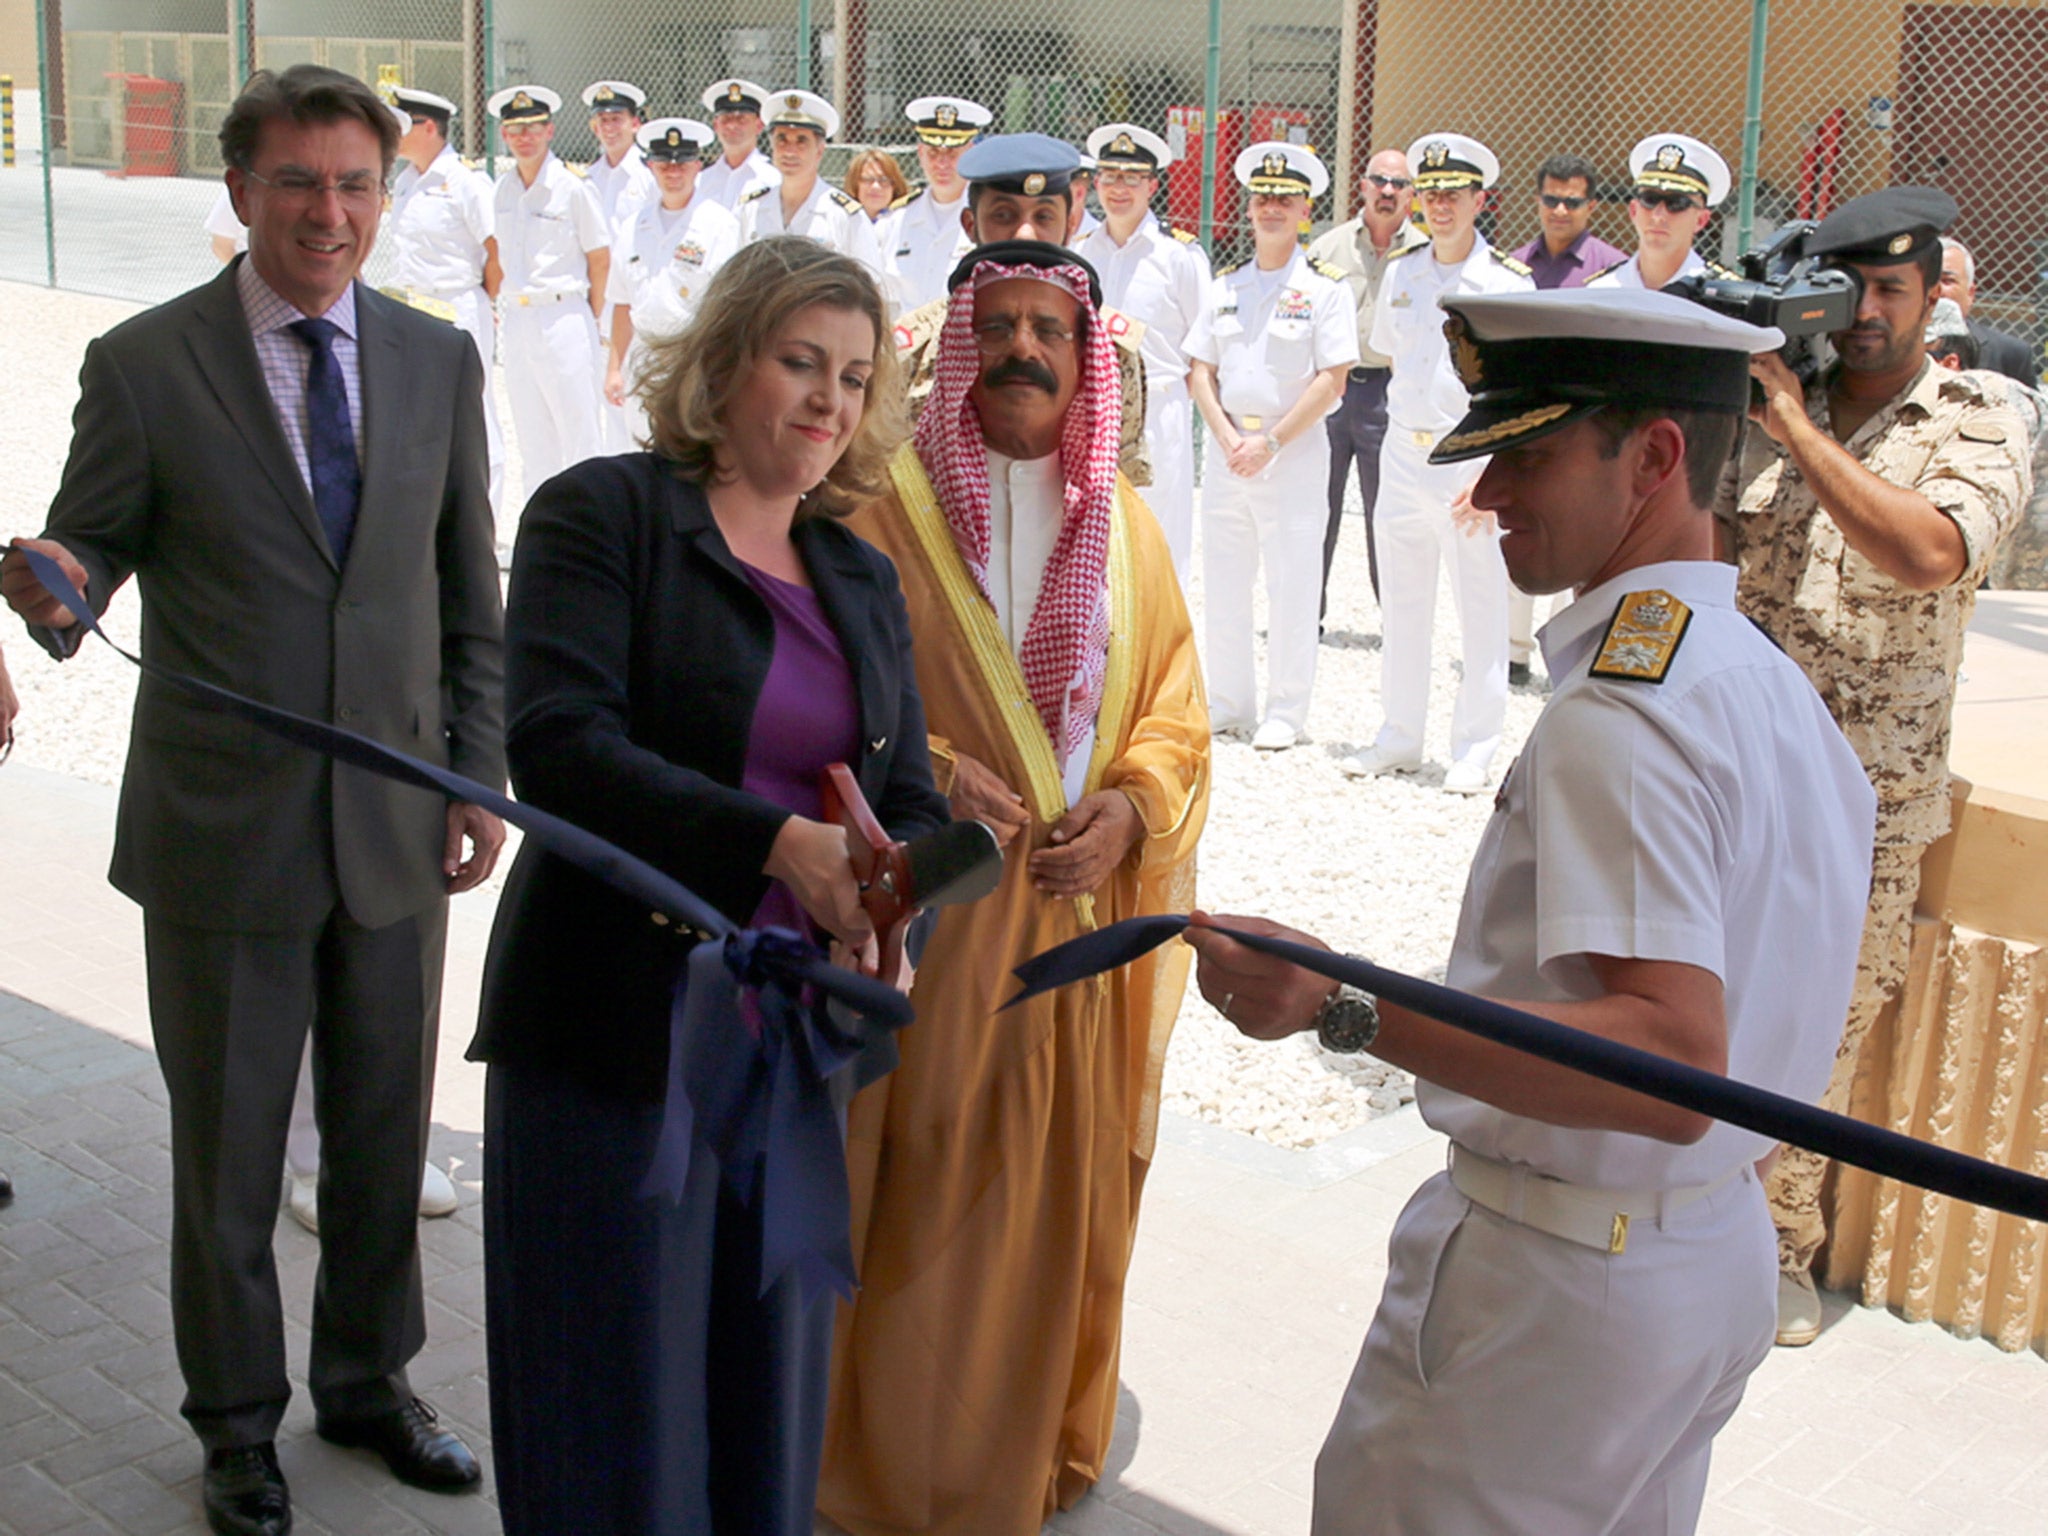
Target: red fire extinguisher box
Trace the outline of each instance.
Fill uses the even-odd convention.
[[[1168,209],[1171,224],[1198,234],[1201,229],[1201,187],[1205,114],[1201,105],[1168,107],[1168,142],[1177,157],[1169,169]],[[1215,115],[1216,157],[1212,209],[1215,245],[1219,250],[1233,242],[1241,222],[1243,201],[1232,168],[1243,143],[1243,114],[1227,107]]]
[[[109,73],[108,78],[122,82],[122,175],[176,176],[183,170],[183,84],[142,74]]]

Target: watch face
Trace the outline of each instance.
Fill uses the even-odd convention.
[[[1376,1003],[1370,997],[1346,990],[1326,1005],[1317,1019],[1318,1041],[1325,1049],[1342,1054],[1353,1054],[1367,1049],[1378,1035],[1379,1019]]]

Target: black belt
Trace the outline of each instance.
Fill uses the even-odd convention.
[[[1354,382],[1370,382],[1376,378],[1389,375],[1391,371],[1390,367],[1376,367],[1360,365],[1352,367],[1349,371],[1349,381]]]

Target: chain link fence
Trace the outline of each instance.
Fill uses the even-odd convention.
[[[1892,0],[1239,0],[957,5],[946,0],[588,0],[569,14],[556,0],[35,0],[37,58],[0,59],[16,80],[17,164],[0,172],[0,276],[151,300],[203,279],[212,259],[200,226],[218,186],[217,127],[238,82],[251,67],[318,61],[374,81],[384,72],[458,101],[457,146],[488,164],[500,157],[482,103],[500,84],[546,83],[573,103],[558,125],[557,151],[574,161],[596,153],[574,100],[588,81],[621,77],[647,89],[649,114],[696,114],[703,85],[726,74],[819,90],[841,108],[846,125],[827,171],[836,178],[856,147],[885,146],[916,170],[903,104],[925,93],[965,94],[990,106],[1001,131],[1033,129],[1078,141],[1098,122],[1123,118],[1157,128],[1186,156],[1166,177],[1158,211],[1230,255],[1242,240],[1241,199],[1229,168],[1242,145],[1271,136],[1312,144],[1331,164],[1337,183],[1320,216],[1343,217],[1368,154],[1439,128],[1473,133],[1500,154],[1504,181],[1486,217],[1496,243],[1512,248],[1537,234],[1534,167],[1556,150],[1591,156],[1606,194],[1594,231],[1627,249],[1626,150],[1651,131],[1689,132],[1720,149],[1740,181],[1700,244],[1725,262],[1787,218],[1820,216],[1848,197],[1895,180],[1942,184],[1963,208],[1957,233],[1975,255],[1978,317],[2038,344],[2048,337],[2048,240],[2036,213],[2048,185],[2048,2],[1905,4]]]

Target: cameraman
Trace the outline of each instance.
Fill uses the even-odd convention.
[[[1868,772],[1878,796],[1875,858],[1855,989],[1824,1105],[1845,1108],[1863,1040],[1873,1020],[1904,986],[1922,853],[1949,829],[1948,748],[1953,687],[1977,587],[2001,538],[2026,500],[2030,477],[2024,430],[1996,382],[1935,367],[1923,341],[1941,273],[1941,236],[1957,215],[1954,200],[1934,188],[1898,187],[1850,200],[1821,223],[1806,242],[1806,252],[1857,274],[1862,286],[1852,326],[1829,337],[1840,360],[1804,388],[1776,354],[1753,358],[1752,373],[1763,391],[1722,516],[1739,570],[1738,604],[1805,670]],[[1766,1184],[1780,1240],[1779,1345],[1806,1344],[1819,1334],[1820,1304],[1808,1271],[1826,1232],[1819,1197],[1825,1159],[1788,1148]]]

